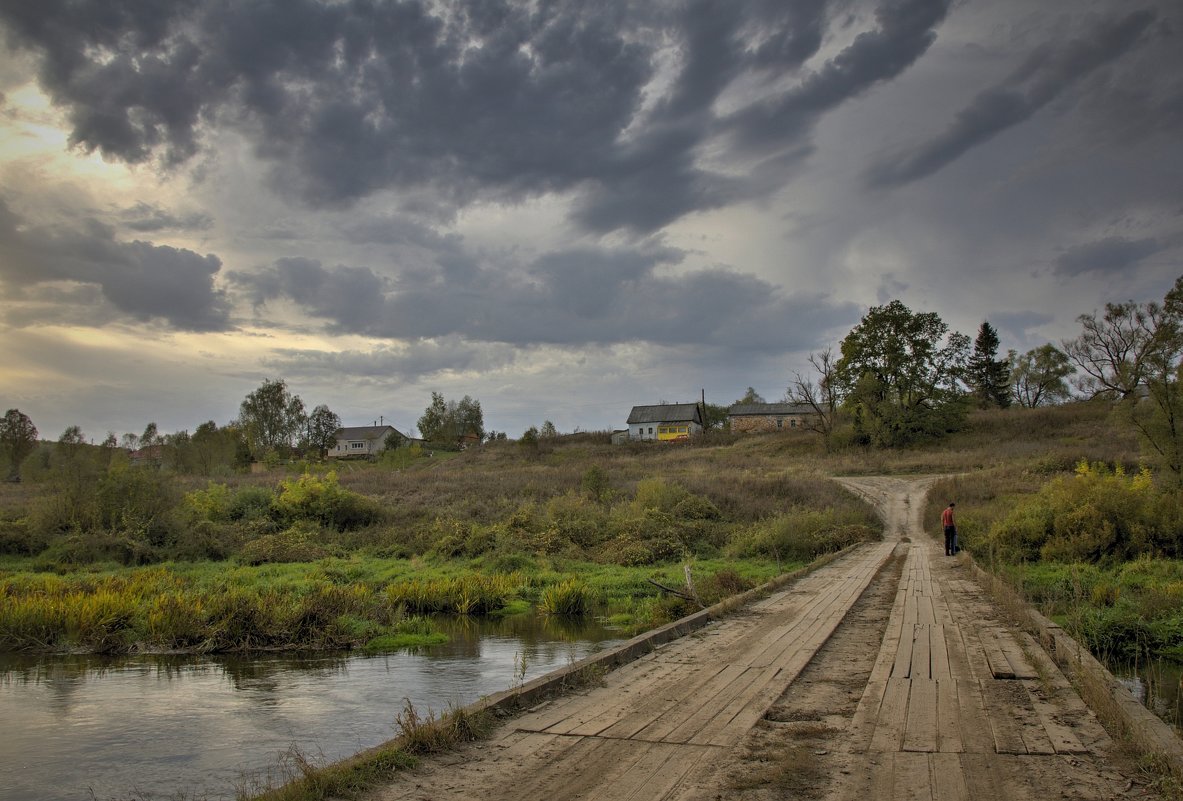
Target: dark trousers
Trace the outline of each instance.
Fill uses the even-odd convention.
[[[956,551],[956,529],[953,525],[944,527],[945,551],[945,555],[955,555]]]

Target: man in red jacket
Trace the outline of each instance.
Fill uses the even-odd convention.
[[[945,551],[945,555],[952,556],[956,554],[957,548],[957,544],[956,539],[957,535],[954,514],[955,502],[950,502],[948,506],[942,511],[942,524],[944,529]]]

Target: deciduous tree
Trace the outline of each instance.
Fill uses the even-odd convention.
[[[28,416],[16,409],[9,409],[0,423],[0,445],[8,459],[9,465],[7,480],[13,482],[20,482],[20,467],[23,461],[36,449],[38,440],[38,431]]]
[[[1147,367],[1146,360],[1156,346],[1157,334],[1165,313],[1163,307],[1154,302],[1139,304],[1132,301],[1106,304],[1104,314],[1098,317],[1096,312],[1078,316],[1083,331],[1077,338],[1063,342],[1064,351],[1079,369],[1081,374],[1077,382],[1078,388],[1089,397],[1129,398],[1144,381]]]
[[[900,301],[894,300],[885,306],[872,307],[841,344],[841,356],[835,367],[835,374],[853,419],[856,435],[864,442],[882,447],[890,447],[944,434],[957,428],[963,423],[966,410],[959,381],[963,375],[969,348],[969,338],[958,332],[949,333],[948,327],[936,313],[914,313]]]
[[[258,460],[269,453],[290,450],[295,439],[304,427],[305,415],[303,400],[289,391],[283,379],[272,380],[266,379],[258,389],[247,395],[240,405],[239,423],[246,434],[252,456]]]
[[[1013,351],[1009,353],[1012,398],[1021,406],[1031,408],[1059,403],[1070,398],[1071,392],[1067,378],[1076,371],[1068,356],[1050,342],[1020,355]]]
[[[816,379],[796,373],[786,393],[786,402],[809,406],[814,413],[803,418],[802,424],[807,429],[821,434],[828,448],[832,443],[833,435],[843,398],[841,384],[837,374],[837,360],[829,347],[817,353],[810,353],[808,359],[816,374]]]
[[[309,448],[315,449],[320,459],[324,459],[329,449],[336,445],[335,433],[341,428],[341,421],[338,415],[330,410],[327,405],[321,404],[314,408],[312,412],[308,417],[305,429],[305,439]]]

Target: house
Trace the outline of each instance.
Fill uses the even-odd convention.
[[[667,441],[684,440],[699,434],[704,430],[701,406],[695,402],[687,404],[664,404],[633,407],[627,421],[628,427],[628,440],[633,441]]]
[[[732,405],[728,410],[728,418],[731,431],[737,433],[758,433],[783,431],[806,430],[806,421],[817,413],[809,404],[781,403],[746,403]]]
[[[406,438],[391,425],[377,425],[360,427],[343,427],[334,432],[335,447],[327,453],[328,458],[374,457],[386,449],[387,438],[392,434],[399,435],[405,442]]]
[[[129,453],[130,465],[159,468],[164,464],[165,450],[164,444],[154,444],[145,446]]]

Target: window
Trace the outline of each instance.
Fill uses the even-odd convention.
[[[797,428],[798,424],[798,422],[795,418],[790,421],[790,428]]]
[[[351,450],[364,450],[365,446],[365,442],[350,442],[349,446]]]
[[[777,429],[781,429],[783,426],[783,419],[781,418],[777,418],[776,421],[776,425]]]

